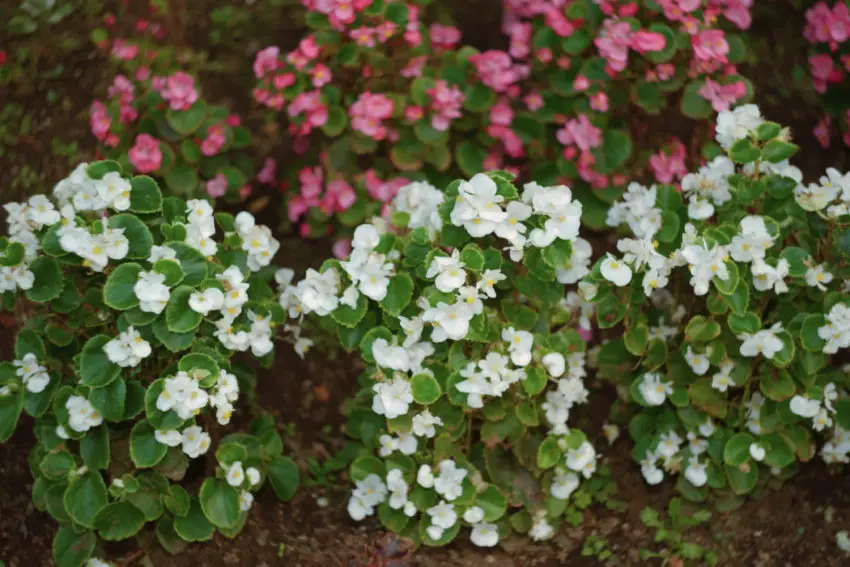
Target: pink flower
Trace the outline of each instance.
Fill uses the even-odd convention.
[[[831,118],[828,116],[824,116],[817,124],[813,130],[813,133],[816,139],[823,149],[828,149],[831,144],[830,127],[831,129]]]
[[[232,127],[237,127],[241,125],[241,117],[237,114],[230,114],[225,120],[226,124]]]
[[[121,103],[119,107],[119,121],[124,124],[129,124],[135,121],[138,116],[138,112],[133,107],[128,104]]]
[[[170,107],[174,110],[180,111],[188,109],[197,101],[199,97],[198,93],[195,89],[193,77],[185,72],[180,71],[173,74],[167,78],[165,88],[161,94],[164,99],[170,102]]]
[[[90,111],[90,125],[92,133],[98,140],[104,140],[109,131],[111,124],[111,119],[105,106],[100,102],[96,100],[92,104]]]
[[[303,114],[306,120],[300,127],[300,133],[305,135],[311,131],[313,127],[319,127],[323,125],[327,122],[327,106],[321,102],[320,90],[305,92],[301,93],[292,101],[287,110],[289,116],[294,117]]]
[[[209,127],[206,138],[201,144],[201,150],[203,154],[208,157],[216,155],[224,144],[226,140],[226,134],[223,126],[219,125],[215,125],[210,127]]]
[[[112,84],[108,90],[108,96],[111,98],[117,98],[125,103],[131,103],[134,98],[134,87],[131,81],[123,75],[117,75],[113,80]]]
[[[540,48],[534,54],[536,59],[540,62],[546,64],[552,61],[553,55],[551,49],[547,48]]]
[[[288,219],[294,223],[310,209],[310,207],[300,195],[295,195],[288,201],[287,207]]]
[[[319,56],[320,49],[313,36],[310,35],[300,41],[298,48],[301,54],[309,60],[312,60]]]
[[[659,33],[641,30],[634,33],[631,37],[630,48],[640,53],[659,51],[664,49],[666,45],[666,37]]]
[[[349,35],[360,47],[374,47],[375,45],[374,29],[366,27],[360,27],[350,31]]]
[[[276,162],[274,158],[266,158],[263,167],[257,175],[257,180],[261,183],[272,186],[275,184],[276,176]]]
[[[270,46],[265,48],[257,53],[253,65],[253,69],[254,73],[257,78],[263,78],[268,72],[276,69],[279,65],[278,60],[280,53],[279,47],[274,46]]]
[[[803,35],[812,43],[841,43],[848,39],[850,32],[850,11],[844,2],[836,2],[832,10],[823,2],[819,2],[807,11],[805,16],[807,22]]]
[[[382,94],[374,94],[368,91],[361,94],[358,99],[349,109],[352,128],[377,141],[383,140],[387,135],[387,129],[382,125],[382,121],[390,118],[394,109],[393,101]]]
[[[538,110],[543,107],[545,103],[543,98],[541,94],[534,92],[526,95],[523,100],[529,110],[533,112]]]
[[[418,106],[410,106],[405,109],[405,119],[411,122],[415,122],[421,119],[424,115],[424,111],[422,107]]]
[[[551,6],[545,13],[545,23],[550,28],[560,37],[569,37],[575,30],[574,26],[570,21],[566,19],[561,9]]]
[[[510,39],[510,45],[509,52],[512,57],[516,59],[525,59],[529,56],[530,50],[530,44],[532,36],[532,24],[528,22],[515,22],[508,26],[506,31]]]
[[[723,12],[725,18],[736,25],[740,29],[748,29],[753,21],[750,12],[750,8],[752,4],[752,0],[729,0]]]
[[[353,188],[345,180],[339,179],[330,182],[327,186],[327,191],[325,200],[329,200],[332,205],[331,210],[324,210],[328,214],[344,211],[351,207],[356,202],[356,194]]]
[[[392,180],[383,181],[379,178],[374,170],[370,169],[365,172],[364,179],[364,184],[369,195],[374,199],[384,203],[390,202],[395,196],[400,188],[409,183],[409,180],[405,178],[396,178]]]
[[[653,171],[658,182],[667,184],[671,183],[675,180],[679,180],[687,174],[687,170],[685,162],[685,148],[680,140],[676,139],[673,142],[673,146],[670,154],[660,151],[649,158],[649,166]]]
[[[401,75],[406,78],[417,77],[421,76],[424,66],[427,61],[427,56],[423,56],[413,57],[401,71]]]
[[[489,117],[491,123],[494,124],[504,126],[508,126],[512,123],[513,117],[513,112],[508,103],[504,100],[501,100],[490,108]]]
[[[276,75],[273,77],[272,82],[273,86],[277,89],[282,90],[294,84],[296,80],[295,76],[292,72],[287,72],[282,74]]]
[[[826,91],[828,82],[839,82],[842,76],[841,69],[835,66],[834,62],[831,56],[827,54],[817,54],[809,57],[809,62],[815,90],[821,93]]]
[[[707,61],[716,61],[724,63],[727,61],[727,55],[730,50],[723,31],[716,29],[709,29],[700,32],[691,38],[692,45],[696,59]]]
[[[585,114],[580,114],[577,118],[568,120],[563,128],[556,133],[558,140],[564,145],[574,144],[583,152],[589,152],[590,149],[597,147],[601,144],[601,137],[602,131],[591,124],[588,118]]]
[[[427,94],[431,97],[431,109],[434,113],[432,117],[432,127],[437,130],[444,131],[448,129],[452,120],[460,117],[462,105],[466,95],[456,86],[450,86],[445,80],[438,80],[434,88],[427,90]]]
[[[208,195],[213,198],[219,198],[225,196],[228,186],[228,182],[223,173],[219,172],[214,178],[206,182],[206,190]]]
[[[375,32],[379,42],[384,43],[390,40],[396,32],[397,26],[392,22],[384,22],[375,28]]]
[[[612,19],[606,19],[603,24],[594,42],[601,56],[606,59],[608,66],[615,71],[619,72],[624,70],[627,64],[628,58],[628,52],[631,42],[632,31],[629,23],[625,21],[620,21]]]
[[[446,49],[450,49],[459,43],[461,39],[461,31],[457,28],[436,23],[431,25],[429,31],[432,44],[435,48]]]
[[[128,61],[134,59],[138,53],[138,45],[126,42],[124,39],[114,39],[111,55],[121,60]]]
[[[498,92],[503,92],[507,90],[509,86],[517,82],[520,78],[519,72],[514,66],[509,55],[502,51],[490,50],[469,57],[469,61],[475,66],[482,83]]]
[[[727,85],[722,85],[706,77],[705,82],[698,91],[700,95],[711,103],[715,112],[722,112],[728,110],[731,105],[737,100],[746,94],[746,86],[741,80]]]
[[[150,77],[152,72],[150,68],[151,67],[143,66],[136,69],[135,77],[136,81],[142,82],[147,81]]]
[[[332,251],[335,257],[340,260],[345,260],[349,255],[351,251],[351,239],[337,239],[334,243],[332,247]]]
[[[150,173],[156,171],[160,168],[162,160],[162,154],[158,140],[147,134],[139,134],[136,138],[134,146],[129,150],[128,155],[129,161],[139,173]]]
[[[320,88],[331,81],[332,75],[331,70],[323,64],[319,63],[314,68],[310,70],[310,74],[312,77],[312,83],[315,88]]]
[[[609,103],[607,94],[603,91],[598,91],[600,92],[595,93],[590,96],[590,106],[592,110],[599,112],[606,112],[609,107]]]
[[[314,204],[318,202],[318,196],[322,193],[323,177],[323,172],[319,166],[314,168],[304,168],[299,172],[300,192],[302,197],[309,203]]]
[[[573,87],[575,90],[580,92],[586,90],[590,85],[590,81],[585,76],[581,75],[577,75],[573,82]]]

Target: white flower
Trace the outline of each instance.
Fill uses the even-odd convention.
[[[457,514],[454,509],[454,505],[441,500],[437,505],[431,507],[426,510],[426,514],[430,516],[432,525],[442,528],[443,530],[451,528],[457,521]]]
[[[591,443],[585,440],[578,449],[572,449],[568,451],[566,458],[566,463],[568,468],[573,471],[580,472],[587,478],[595,471],[596,459],[596,452]]]
[[[566,366],[566,362],[564,357],[561,353],[553,352],[545,355],[541,361],[544,366],[552,377],[557,378],[561,377],[564,373]]]
[[[644,375],[639,386],[639,391],[648,405],[653,406],[657,406],[662,405],[665,401],[667,396],[672,394],[672,382],[662,382],[660,374],[653,372],[649,372]]]
[[[826,272],[823,264],[821,264],[808,268],[806,275],[806,281],[809,286],[818,288],[820,291],[825,291],[828,284],[832,282],[833,278],[833,274]]]
[[[116,172],[107,172],[101,180],[95,180],[94,185],[100,200],[108,206],[118,211],[126,211],[130,206],[131,185],[129,181],[122,178],[120,174]]]
[[[693,485],[697,487],[701,487],[705,485],[707,481],[707,464],[703,463],[700,463],[697,456],[691,456],[684,473],[687,480]]]
[[[436,430],[435,426],[442,426],[443,422],[440,418],[432,415],[429,410],[426,409],[421,413],[414,416],[412,420],[412,429],[414,436],[432,438],[436,435]]]
[[[724,111],[718,114],[716,126],[716,138],[721,147],[728,150],[736,140],[745,138],[752,134],[755,130],[763,121],[758,107],[753,104],[746,104],[735,108],[734,110]]]
[[[134,292],[140,303],[140,308],[142,311],[159,314],[164,310],[170,298],[170,290],[164,285],[165,275],[154,272],[143,272],[139,273],[138,279],[134,287]]]
[[[660,440],[656,450],[657,456],[667,459],[670,459],[675,456],[684,440],[673,430],[671,430],[660,434],[659,438]]]
[[[469,331],[470,322],[473,316],[472,312],[465,303],[461,302],[450,305],[439,301],[436,307],[427,309],[423,314],[423,321],[433,323],[434,327],[432,331],[431,340],[436,343],[443,342],[448,339],[457,341],[464,339]]]
[[[401,470],[397,469],[389,470],[386,483],[390,495],[389,506],[394,509],[403,509],[408,501],[408,485],[404,480]]]
[[[171,447],[175,447],[182,444],[183,440],[183,436],[178,430],[166,430],[168,431],[155,430],[154,434],[157,442]]]
[[[470,535],[470,539],[473,544],[479,547],[493,547],[497,545],[499,541],[499,535],[497,526],[486,522],[482,522],[474,525]]]
[[[189,307],[194,311],[206,317],[212,311],[220,310],[224,304],[224,294],[221,290],[211,287],[203,291],[194,292],[190,295],[189,302]]]
[[[727,359],[721,363],[719,372],[714,374],[712,378],[712,387],[722,392],[726,392],[729,386],[734,385],[734,383],[731,377],[731,372],[735,369],[735,363]]]
[[[429,488],[433,487],[435,478],[434,478],[432,470],[429,465],[424,464],[420,466],[420,467],[417,473],[417,483],[421,486],[425,488]]]
[[[477,506],[472,506],[464,512],[463,519],[467,522],[471,524],[475,524],[483,521],[485,515],[484,511],[481,507]]]
[[[373,398],[372,410],[377,414],[386,416],[387,419],[393,419],[407,413],[409,408],[409,404],[413,402],[413,397],[412,390],[409,383],[398,375],[390,381],[377,383],[372,387],[375,394]]]
[[[501,238],[511,241],[519,234],[524,234],[528,228],[521,222],[528,219],[532,213],[532,208],[525,204],[517,201],[512,201],[507,204],[506,208],[507,218],[495,227],[495,234]]]
[[[765,457],[766,453],[764,448],[757,443],[751,443],[749,447],[749,453],[752,458],[760,463]]]
[[[575,473],[569,472],[559,472],[554,477],[550,488],[550,492],[553,497],[560,500],[567,500],[571,495],[579,486],[579,478]]]
[[[507,349],[511,356],[511,361],[517,366],[527,366],[531,361],[531,351],[533,344],[533,336],[529,331],[516,330],[510,326],[503,329],[501,335],[502,340],[507,342]]]
[[[43,226],[51,226],[59,222],[61,218],[60,212],[56,210],[54,205],[45,195],[35,195],[29,199],[26,214],[27,219],[39,228]]]
[[[227,469],[226,476],[227,483],[231,486],[238,487],[244,483],[245,475],[242,463],[238,461],[231,464],[231,466]]]
[[[806,418],[814,418],[819,412],[821,408],[821,402],[815,399],[811,399],[802,395],[796,395],[791,399],[790,406],[791,411],[796,415]]]
[[[215,234],[214,210],[211,204],[204,200],[195,199],[187,201],[186,215],[190,226],[196,227],[200,236],[205,237],[209,237]]]
[[[657,467],[656,463],[658,459],[658,455],[651,451],[647,451],[641,463],[641,472],[648,485],[657,485],[664,479],[664,473],[661,469]]]
[[[782,340],[776,335],[784,330],[781,323],[776,323],[771,328],[761,330],[753,334],[747,333],[740,334],[738,338],[743,341],[739,349],[741,355],[749,357],[755,357],[760,354],[769,359],[772,359],[776,353],[782,350],[784,346]]]
[[[399,189],[399,190],[392,202],[392,208],[396,211],[409,213],[410,217],[408,227],[412,229],[420,228],[427,228],[430,234],[435,234],[442,229],[442,221],[439,214],[439,206],[444,200],[444,193],[426,182],[413,182]]]
[[[112,564],[105,561],[99,558],[95,557],[90,557],[92,558],[87,559],[83,567],[112,567]]]
[[[21,360],[15,360],[13,364],[16,368],[16,375],[20,377],[27,390],[32,393],[40,393],[46,388],[50,381],[50,376],[45,367],[40,365],[36,356],[32,353],[26,353]]]
[[[451,223],[456,226],[463,226],[471,236],[478,238],[491,234],[496,228],[500,224],[508,218],[508,214],[499,206],[505,198],[497,194],[497,185],[490,177],[484,174],[476,174],[471,180],[461,182],[458,188],[458,195],[450,216]]]
[[[549,539],[554,535],[554,528],[547,522],[545,515],[539,515],[533,524],[531,529],[529,532],[529,536],[535,541],[541,541]]]
[[[460,259],[459,251],[455,249],[450,257],[442,256],[438,256],[433,259],[426,273],[427,278],[436,278],[434,283],[438,290],[447,293],[455,290],[461,287],[466,282],[466,273],[463,268],[464,264]]]
[[[389,344],[387,340],[383,338],[379,338],[374,341],[372,348],[372,353],[378,366],[385,368],[402,371],[408,371],[410,368],[410,357],[407,350],[403,347]]]
[[[198,426],[190,426],[183,430],[182,435],[182,449],[187,456],[192,459],[196,458],[206,453],[210,446],[211,440],[209,434],[204,431]]]
[[[308,269],[303,280],[299,282],[294,293],[298,305],[305,315],[314,312],[319,316],[323,317],[328,315],[338,307],[339,301],[337,296],[339,285],[339,276],[336,270],[332,269],[320,273],[312,269]]]
[[[172,248],[165,246],[153,245],[151,248],[148,259],[149,263],[153,264],[160,260],[177,260],[177,256],[176,251]]]
[[[96,427],[103,422],[103,418],[94,408],[88,400],[80,396],[72,395],[66,401],[65,406],[68,412],[69,421],[68,424],[74,431],[81,432],[87,432],[91,427]]]
[[[601,263],[600,268],[601,275],[607,280],[619,287],[626,286],[631,280],[632,276],[632,272],[628,265],[612,256],[609,253]]]
[[[452,459],[447,459],[440,462],[438,466],[439,473],[434,479],[434,490],[448,501],[452,501],[458,498],[462,494],[463,488],[463,482],[469,472],[466,469],[457,467],[456,463]]]
[[[369,515],[374,514],[374,507],[381,503],[385,500],[388,490],[382,479],[377,474],[369,474],[365,479],[355,482],[355,488],[349,501],[348,508],[349,513],[354,520],[359,521]]]
[[[761,291],[773,290],[777,294],[787,293],[790,290],[784,280],[789,274],[790,264],[783,258],[778,261],[776,267],[774,267],[759,259],[754,260],[752,265],[753,285],[756,290]]]
[[[104,347],[104,351],[110,361],[122,367],[136,367],[144,359],[151,355],[152,351],[150,343],[144,339],[134,327],[130,326],[116,338],[109,341]]]
[[[242,490],[239,496],[239,500],[240,510],[243,512],[247,512],[252,506],[254,500],[254,496],[246,490]]]
[[[685,356],[686,361],[696,375],[701,376],[707,372],[710,366],[710,363],[707,356],[708,353],[704,354],[695,353],[689,344],[686,349]]]

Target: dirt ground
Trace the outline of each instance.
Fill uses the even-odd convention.
[[[0,106],[19,105],[22,115],[1,120],[0,186],[4,203],[29,192],[44,191],[67,172],[70,164],[91,157],[92,146],[87,123],[88,105],[111,77],[102,56],[87,38],[105,10],[139,15],[137,2],[86,1],[58,30],[42,31],[20,43],[8,42],[0,30],[0,48],[11,56],[26,46],[33,61],[26,76],[0,87]],[[388,547],[389,541],[376,521],[356,524],[347,517],[345,506],[348,490],[344,476],[336,476],[301,490],[293,502],[280,503],[269,488],[258,495],[244,531],[232,541],[218,535],[212,542],[193,546],[178,556],[170,556],[157,546],[109,548],[117,565],[196,566],[379,567],[374,550]],[[715,514],[707,525],[688,533],[688,539],[717,550],[725,567],[824,567],[850,565],[835,545],[835,531],[850,529],[850,488],[846,471],[830,471],[814,462],[786,486],[731,513]],[[587,510],[581,527],[563,530],[554,540],[540,545],[523,538],[511,538],[497,551],[483,551],[461,541],[445,549],[421,549],[402,555],[396,566],[532,567],[600,565],[596,557],[581,556],[586,536],[603,538],[613,555],[608,565],[638,565],[640,548],[661,550],[638,516],[646,505],[662,511],[673,493],[672,486],[647,487],[629,456],[629,440],[623,439],[601,453],[619,487],[615,499],[628,503],[627,509],[615,512],[596,505]],[[286,441],[285,451],[305,468],[312,458],[322,463],[344,445],[340,406],[356,386],[356,362],[314,354],[302,360],[282,343],[273,368],[260,374],[258,399],[265,410],[274,413]],[[805,161],[797,164],[810,176],[827,166],[846,167],[850,155],[836,138],[828,151],[820,151],[810,131],[820,114],[811,96],[798,89],[793,69],[806,61],[799,37],[802,17],[792,2],[778,1],[758,10],[753,30],[756,52],[776,65],[749,65],[742,70],[757,86],[757,100],[769,118],[793,126],[797,143],[806,148]],[[24,419],[10,442],[0,446],[0,567],[34,567],[51,564],[51,541],[56,528],[52,519],[33,508],[27,455],[34,440]],[[298,23],[279,18],[283,8],[268,9],[267,0],[260,0],[246,9],[250,24],[239,31],[233,17],[232,39],[210,43],[214,29],[206,14],[223,3],[213,0],[176,2],[189,10],[175,24],[180,42],[208,52],[210,60],[221,61],[224,69],[246,69],[247,56],[266,44],[291,44]],[[469,40],[479,47],[500,46],[499,15],[485,8],[496,0],[458,1],[456,15]],[[319,264],[328,252],[328,242],[309,243],[286,236],[277,262],[302,268]],[[592,383],[592,404],[578,414],[578,425],[588,432],[599,432],[613,397],[610,387]],[[232,100],[238,111],[250,120],[257,115],[240,81],[225,73],[211,83],[214,92]],[[0,353],[6,360],[14,333],[14,320],[0,318]],[[54,156],[55,137],[64,145],[78,140],[78,147],[63,159]],[[16,1],[0,1],[0,21],[5,21]],[[607,446],[600,435],[592,441],[599,447]],[[488,25],[478,22],[486,12]]]

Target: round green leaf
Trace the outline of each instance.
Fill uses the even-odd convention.
[[[189,493],[180,485],[174,484],[169,487],[169,492],[163,499],[164,504],[169,511],[176,516],[183,517],[189,513],[191,501]]]
[[[89,430],[80,442],[80,451],[84,464],[91,470],[104,470],[109,467],[110,457],[110,447],[108,430],[106,425],[103,425]]]
[[[413,376],[410,382],[414,400],[418,403],[424,405],[429,405],[437,401],[440,397],[442,393],[440,385],[434,377],[428,374],[418,374]]]
[[[414,286],[412,278],[407,273],[401,273],[391,278],[389,283],[386,297],[380,302],[382,309],[392,316],[398,316],[409,303],[412,297]]]
[[[67,476],[70,471],[76,468],[76,464],[74,458],[69,452],[64,450],[54,453],[50,453],[45,456],[39,464],[39,469],[44,476],[50,480],[59,480]]]
[[[89,394],[88,399],[94,408],[108,421],[118,422],[124,420],[125,402],[127,395],[127,387],[126,383],[122,378],[118,378],[106,386],[92,389]]]
[[[239,521],[240,515],[239,492],[222,479],[207,478],[204,482],[199,493],[199,499],[204,515],[214,526],[222,528],[232,527]]]
[[[196,170],[186,165],[180,165],[176,166],[165,175],[165,182],[168,189],[175,194],[180,195],[192,195],[196,190],[199,184],[198,174]]]
[[[79,525],[90,528],[94,528],[94,521],[96,514],[108,503],[108,496],[107,489],[99,472],[95,471],[90,471],[71,482],[64,494],[64,503],[69,516]]]
[[[161,211],[163,202],[162,194],[158,185],[151,177],[144,175],[136,176],[131,179],[130,211],[134,213],[145,214],[155,213]]]
[[[504,516],[507,508],[507,499],[499,488],[491,484],[486,490],[478,495],[474,504],[484,510],[484,520],[488,522],[496,522]]]
[[[750,463],[739,466],[734,466],[726,465],[725,468],[726,475],[729,482],[729,486],[736,495],[745,495],[752,491],[758,481],[759,469],[757,463]]]
[[[562,453],[558,445],[558,442],[556,438],[552,436],[547,436],[540,445],[537,452],[537,464],[540,469],[548,469],[554,467],[562,458]]]
[[[168,448],[167,446],[157,441],[155,437],[155,431],[151,425],[147,420],[143,420],[136,423],[131,432],[130,441],[130,455],[133,462],[137,468],[148,468],[157,465],[166,455]]]
[[[85,561],[90,558],[94,550],[97,539],[93,531],[85,531],[78,534],[72,527],[62,527],[57,531],[52,544],[53,557],[56,563],[57,567],[82,567]]]
[[[276,456],[268,463],[268,478],[277,497],[284,501],[291,500],[294,496],[300,483],[300,474],[297,466],[292,459],[281,456]]]
[[[184,136],[188,136],[195,132],[203,123],[206,118],[207,112],[207,106],[203,99],[199,99],[190,108],[180,111],[169,109],[166,114],[166,119],[169,125],[175,132]]]
[[[181,285],[173,291],[165,311],[166,319],[166,323],[169,331],[180,334],[192,331],[199,326],[203,318],[201,314],[194,311],[189,305],[189,300],[194,290],[190,287],[186,285]]]
[[[728,440],[724,448],[724,462],[733,467],[737,467],[746,463],[750,460],[750,456],[749,449],[751,444],[755,442],[754,437],[748,433],[737,433]]]
[[[120,265],[113,271],[109,275],[103,289],[103,298],[105,305],[114,309],[123,311],[131,309],[139,305],[139,300],[135,292],[134,287],[138,280],[139,273],[144,270],[139,264],[133,263],[126,263]]]
[[[169,242],[167,245],[175,251],[184,273],[183,284],[187,286],[193,287],[197,286],[207,278],[208,271],[206,258],[196,249],[183,242]]]
[[[37,258],[30,264],[29,268],[32,272],[34,276],[34,281],[32,287],[26,291],[26,297],[32,301],[42,303],[58,298],[62,292],[64,284],[60,266],[58,261],[51,257],[43,256]]]
[[[686,116],[695,120],[702,120],[707,118],[712,115],[713,110],[709,102],[699,94],[699,90],[703,85],[703,81],[689,83],[685,88],[681,99],[680,108],[681,112]]]
[[[174,517],[174,529],[179,536],[184,540],[188,542],[200,542],[210,540],[215,532],[215,528],[205,516],[198,498],[192,498],[189,512],[185,517]],[[237,508],[238,506],[238,496],[237,498]]]
[[[148,387],[144,395],[144,406],[147,418],[153,428],[165,431],[178,428],[183,422],[175,411],[169,410],[165,412],[160,411],[156,406],[156,402],[164,387],[164,380],[158,379],[151,383]]]
[[[131,214],[119,214],[109,218],[108,224],[109,228],[116,229],[123,229],[124,235],[129,240],[129,249],[127,255],[127,259],[146,259],[150,256],[150,251],[154,243],[153,237],[147,226],[137,217]]]
[[[140,510],[127,501],[109,503],[98,512],[94,519],[95,527],[103,539],[110,541],[116,541],[128,539],[138,533],[145,524],[145,516]]]
[[[118,378],[121,368],[109,360],[103,348],[111,339],[104,335],[96,335],[90,339],[83,348],[80,357],[79,373],[81,383],[87,386],[98,388],[106,386]]]

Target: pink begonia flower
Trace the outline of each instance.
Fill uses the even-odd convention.
[[[406,78],[418,77],[422,75],[423,68],[427,61],[427,56],[419,56],[411,59],[405,67],[401,71],[400,75]]]
[[[498,151],[493,151],[485,157],[482,163],[482,168],[485,170],[492,170],[501,169],[503,166],[503,158],[502,154]]]
[[[263,78],[267,73],[276,69],[279,65],[280,48],[276,46],[270,46],[263,49],[257,53],[253,65],[253,70],[256,78]]]
[[[321,168],[317,166],[313,168],[303,168],[299,173],[300,192],[303,197],[311,202],[321,194],[323,185],[323,173]]]
[[[587,89],[590,85],[590,81],[585,76],[581,75],[577,75],[573,82],[573,88],[577,91],[581,92]]]
[[[224,144],[226,140],[226,134],[223,126],[219,125],[215,125],[208,128],[207,136],[201,144],[201,150],[203,154],[208,157],[216,155]]]
[[[206,191],[209,196],[213,198],[219,198],[225,196],[228,186],[228,182],[224,174],[219,172],[214,178],[207,181],[206,184]]]
[[[392,22],[384,22],[375,28],[375,32],[379,42],[383,44],[390,40],[396,33],[398,27]]]
[[[194,86],[194,78],[190,75],[182,71],[178,71],[167,78],[165,88],[160,95],[167,101],[169,101],[171,109],[179,111],[186,110],[192,106],[198,99],[199,95]]]
[[[113,80],[112,84],[108,89],[108,95],[110,99],[118,97],[122,102],[131,103],[134,98],[134,86],[130,80],[123,75],[117,75]]]
[[[272,82],[273,86],[277,89],[282,90],[294,84],[296,80],[296,78],[294,74],[290,72],[286,72],[281,74],[273,76]]]
[[[631,2],[621,6],[619,9],[618,16],[622,18],[634,17],[638,13],[639,7],[635,2]]]
[[[607,112],[609,106],[609,102],[608,97],[606,93],[602,91],[595,93],[590,96],[590,106],[592,110],[599,112]]]
[[[685,163],[686,151],[684,146],[680,140],[677,139],[673,141],[673,147],[669,153],[665,153],[663,150],[651,156],[649,160],[649,165],[655,174],[656,180],[660,183],[669,184],[676,180],[682,179],[687,173],[687,168]]]
[[[706,61],[716,61],[726,63],[729,50],[729,46],[725,38],[725,34],[722,30],[714,29],[709,29],[700,32],[691,38],[691,41],[694,52],[695,58]]]
[[[358,46],[371,48],[375,46],[375,30],[367,27],[360,27],[349,31],[349,37],[353,39]]]
[[[114,39],[111,55],[121,60],[128,61],[133,59],[137,56],[139,49],[135,43],[129,43],[122,39]]]
[[[99,101],[95,100],[92,104],[90,112],[90,125],[92,133],[98,140],[104,140],[109,131],[111,124],[111,119],[104,104]]]
[[[387,135],[387,128],[382,125],[382,121],[388,119],[392,115],[394,107],[393,101],[382,94],[375,94],[367,91],[361,94],[358,99],[349,109],[352,128],[377,141],[383,140]]]
[[[563,128],[557,131],[556,136],[560,143],[564,145],[574,144],[583,152],[587,152],[591,149],[597,147],[601,144],[601,138],[602,130],[592,125],[585,114],[580,114],[577,118],[568,120]]]
[[[817,54],[809,57],[809,61],[814,87],[817,92],[824,93],[827,89],[827,82],[839,82],[841,79],[841,69],[836,66],[831,56],[827,54]]]
[[[302,238],[309,238],[311,235],[311,228],[309,224],[305,222],[299,225],[299,236]]]
[[[740,29],[744,30],[750,28],[752,21],[750,10],[753,0],[728,0],[723,13],[724,17],[735,25]]]
[[[530,44],[532,36],[532,24],[528,22],[516,22],[508,26],[506,31],[510,39],[510,43],[509,52],[511,56],[516,59],[526,59],[530,53]]]
[[[152,72],[150,67],[146,66],[142,66],[137,69],[135,73],[135,79],[140,82],[147,81],[151,76]]]
[[[429,31],[430,37],[432,44],[435,48],[450,49],[459,43],[461,39],[461,32],[458,28],[441,24],[435,23],[430,26]]]
[[[160,168],[162,160],[162,154],[158,140],[147,134],[139,134],[136,138],[134,146],[129,150],[128,155],[129,161],[139,173],[152,173]]]
[[[804,35],[811,43],[824,43],[837,44],[842,43],[850,37],[850,8],[843,2],[836,2],[831,11],[824,2],[820,2],[806,12],[807,25],[804,30]]]
[[[250,184],[247,184],[238,190],[239,196],[241,201],[245,201],[252,194],[253,190]]]
[[[232,127],[237,127],[241,125],[242,121],[241,117],[237,114],[229,114],[225,120],[226,124]]]
[[[537,60],[542,63],[546,64],[552,61],[553,55],[551,49],[547,48],[541,48],[536,51],[534,55]]]
[[[335,212],[341,212],[346,210],[352,206],[356,200],[356,194],[353,188],[344,180],[339,179],[330,182],[327,186],[327,191],[325,196],[320,203],[320,206],[325,213],[329,215]]]
[[[410,182],[408,179],[401,177],[385,181],[380,179],[374,170],[370,169],[365,172],[364,179],[364,184],[368,193],[374,199],[386,203],[391,201],[395,196],[399,189]]]
[[[419,19],[419,10],[417,6],[410,4],[408,6],[408,20],[403,38],[412,46],[419,46],[422,42],[422,37],[418,17]]]
[[[309,72],[312,77],[312,83],[315,88],[320,88],[331,81],[332,77],[331,70],[323,64],[319,63],[314,67]]]
[[[619,72],[625,70],[628,60],[628,51],[631,41],[632,32],[630,24],[625,21],[620,21],[606,18],[594,42],[600,54],[606,61],[608,66],[615,71]]]
[[[257,180],[261,183],[272,186],[275,184],[276,178],[276,160],[273,158],[266,158],[263,166],[257,175]]]
[[[727,85],[723,85],[707,77],[704,84],[700,88],[698,92],[701,96],[710,102],[715,112],[722,112],[728,110],[733,103],[746,94],[746,86],[741,80]]]
[[[307,134],[311,131],[313,127],[319,127],[323,125],[327,122],[327,106],[321,102],[321,95],[319,90],[300,93],[292,102],[287,109],[289,116],[294,117],[303,114],[306,118],[305,122],[301,125],[301,134]]]
[[[830,133],[831,123],[831,118],[828,116],[824,116],[816,125],[813,130],[813,133],[816,139],[823,149],[828,149],[831,144],[831,137]]]
[[[137,119],[138,115],[138,111],[134,108],[128,104],[122,103],[119,107],[119,121],[124,124],[128,124],[133,123]]]
[[[469,61],[475,66],[482,83],[491,88],[497,92],[503,92],[507,90],[509,86],[515,83],[519,80],[520,76],[509,55],[503,51],[489,50],[469,57]]]
[[[562,11],[554,6],[547,10],[546,9],[544,20],[546,25],[554,31],[559,37],[568,37],[574,32],[575,28],[573,24],[568,20],[567,20]]]
[[[513,120],[513,111],[505,99],[499,101],[489,109],[489,119],[492,124],[504,126],[509,126]]]
[[[120,142],[120,138],[114,133],[109,133],[104,141],[104,143],[106,146],[114,148],[118,146]]]
[[[537,111],[545,105],[545,102],[541,94],[536,92],[534,93],[530,93],[525,96],[523,100],[528,110],[533,111]]]
[[[430,108],[434,113],[432,117],[432,127],[439,131],[447,131],[452,120],[460,117],[462,113],[461,110],[465,95],[458,87],[449,84],[443,80],[438,80],[433,88],[427,90],[426,92],[431,98],[431,103]]]
[[[344,260],[348,258],[352,248],[350,239],[339,239],[334,242],[332,247],[332,251],[335,257],[340,260]]]
[[[634,33],[631,37],[630,48],[642,54],[649,52],[662,51],[666,45],[666,38],[662,34],[645,30],[641,30]]]
[[[419,106],[410,106],[405,109],[405,118],[411,122],[415,122],[419,120],[423,117],[424,113],[424,109]]]

